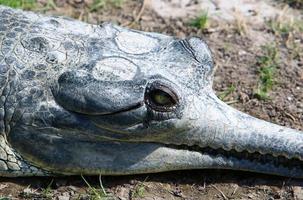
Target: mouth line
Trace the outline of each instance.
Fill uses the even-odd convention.
[[[190,146],[184,145],[179,145],[167,144],[166,147],[175,149],[192,151],[197,152],[208,155],[212,157],[224,157],[230,160],[234,159],[241,160],[245,160],[249,161],[253,163],[258,163],[264,165],[268,165],[268,164],[275,167],[280,167],[282,166],[287,168],[291,170],[291,169],[296,168],[302,168],[303,162],[297,158],[285,158],[287,157],[281,155],[277,156],[275,156],[271,154],[262,154],[258,152],[251,153],[245,150],[246,151],[239,152],[235,150],[230,150],[228,151],[221,148],[216,149],[209,147],[201,147],[197,145]]]
[[[119,114],[125,112],[131,111],[139,108],[145,104],[143,103],[145,102],[142,101],[138,102],[134,104],[128,106],[124,108],[122,108],[118,110],[107,113],[100,114],[97,116],[105,116]]]

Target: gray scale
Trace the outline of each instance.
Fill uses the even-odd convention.
[[[118,175],[148,173],[176,170],[212,168],[242,170],[299,178],[303,178],[303,135],[300,131],[262,121],[231,108],[216,97],[212,89],[212,82],[214,70],[211,52],[203,40],[196,37],[182,39],[155,33],[151,33],[128,29],[107,23],[97,26],[66,18],[46,16],[0,6],[0,175],[12,177],[17,176],[39,176],[87,174]]]

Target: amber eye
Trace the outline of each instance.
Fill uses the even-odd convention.
[[[164,112],[168,112],[175,108],[178,103],[178,97],[174,91],[168,87],[163,85],[164,84],[156,83],[152,85],[151,86],[151,87],[147,89],[145,96],[145,100],[148,105],[153,109],[157,111]]]

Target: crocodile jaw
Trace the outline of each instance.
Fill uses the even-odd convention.
[[[192,160],[188,162],[187,168],[219,168],[259,172],[299,178],[303,178],[303,132],[281,126],[258,119],[241,112],[227,105],[219,100],[210,88],[197,98],[193,98],[189,107],[184,115],[187,116],[180,125],[180,127],[186,126],[185,124],[191,121],[190,130],[185,132],[184,134],[176,135],[170,139],[172,146],[167,147],[184,150],[180,154],[186,155],[191,154]]]
[[[184,115],[185,117],[176,126],[181,128],[188,127],[189,129],[162,140],[154,143],[141,143],[138,147],[140,152],[144,152],[144,149],[154,148],[137,162],[128,169],[130,173],[145,173],[175,170],[212,168],[221,169],[227,169],[249,171],[298,178],[303,178],[303,132],[281,126],[258,119],[236,110],[222,102],[217,98],[211,89],[206,90],[197,98],[193,98],[190,105]]]
[[[249,171],[298,178],[303,178],[303,171],[302,166],[283,163],[276,165],[275,161],[261,162],[259,158],[252,159],[245,157],[241,158],[226,154],[216,153],[216,151],[210,152],[206,152],[195,150],[179,149],[179,147],[154,143],[126,143],[104,142],[92,143],[86,142],[79,142],[74,148],[65,143],[61,143],[61,148],[67,148],[74,153],[67,156],[64,154],[59,156],[62,159],[55,159],[47,165],[39,163],[40,166],[56,174],[73,175],[78,174],[95,175],[99,174],[106,175],[123,175],[134,174],[153,173],[176,170],[203,169],[225,169]],[[47,156],[47,151],[43,150],[39,153],[43,156]],[[66,159],[69,159],[67,163]]]
[[[148,173],[152,173],[175,170],[196,169],[203,169],[207,168],[241,170],[299,178],[303,178],[302,152],[303,136],[302,132],[273,124],[257,119],[233,109],[217,99],[214,93],[210,92],[193,100],[184,115],[185,117],[175,126],[188,127],[185,131],[157,141],[116,141],[112,140],[96,141],[81,141],[63,140],[63,138],[50,136],[46,134],[40,134],[34,137],[44,148],[34,148],[38,145],[32,145],[30,152],[27,146],[18,145],[28,160],[44,169],[48,170],[54,173],[69,175],[77,174],[100,175],[118,175]],[[29,134],[24,139],[28,141],[34,141]],[[194,110],[201,114],[194,115]]]

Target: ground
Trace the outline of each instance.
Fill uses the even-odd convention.
[[[202,37],[209,45],[214,55],[216,70],[214,77],[214,88],[217,94],[223,101],[240,110],[256,117],[275,123],[303,131],[303,43],[302,0],[275,1],[239,0],[222,1],[190,0],[147,0],[143,1],[127,0],[32,0],[22,1],[0,0],[0,4],[4,4],[54,15],[65,15],[95,24],[110,21],[130,28],[163,33],[179,37],[196,36]],[[112,177],[81,177],[33,178],[0,178],[0,199],[122,199],[233,199],[303,199],[303,181],[286,178],[243,172],[237,172],[225,170],[192,170],[155,174]]]

